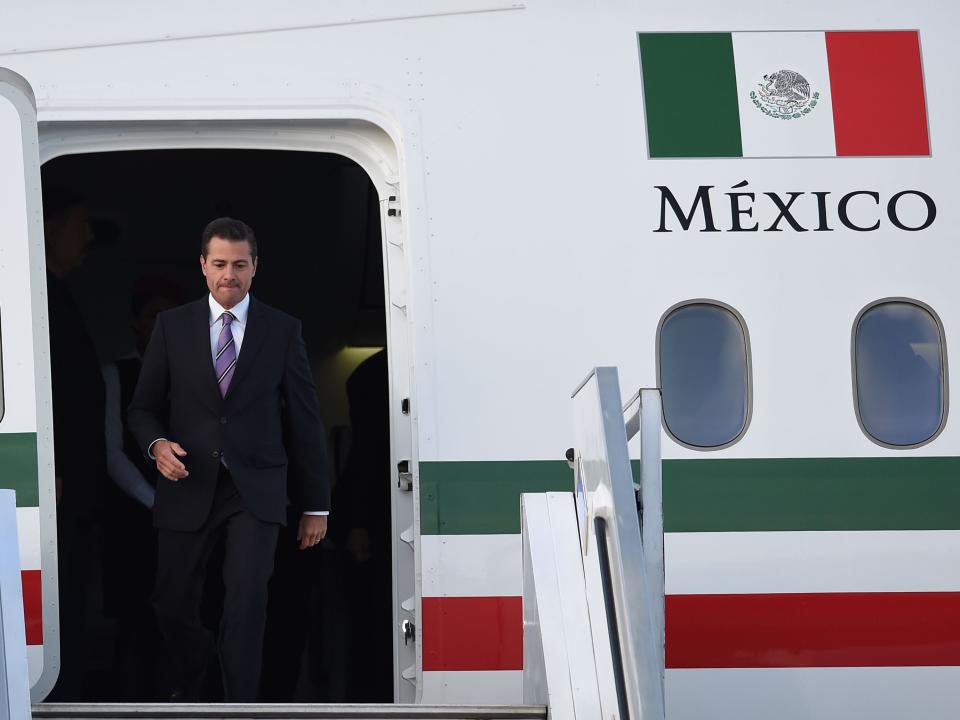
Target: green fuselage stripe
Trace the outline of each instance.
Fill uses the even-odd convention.
[[[39,503],[37,451],[36,433],[0,433],[0,489],[15,489],[17,507],[36,507]]]
[[[701,532],[869,530],[960,530],[960,457],[887,457],[883,458],[736,459],[666,460],[663,465],[664,528],[666,532]],[[421,526],[422,534],[515,534],[520,532],[519,499],[521,492],[572,491],[572,473],[564,461],[495,461],[487,462],[424,462],[420,464]],[[633,475],[640,477],[636,463]]]
[[[730,33],[695,33],[642,33],[638,35],[641,63],[645,111],[650,157],[742,157],[742,144],[732,38]]]
[[[516,534],[520,532],[520,517],[519,498],[521,493],[572,490],[572,477],[566,462],[544,461],[502,462],[420,462],[421,534]]]

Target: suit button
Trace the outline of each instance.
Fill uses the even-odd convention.
[[[225,417],[220,417],[219,420],[220,424],[227,424],[227,418]]]
[[[212,452],[212,457],[217,458],[218,458],[222,455],[221,454],[220,452],[215,450],[215,451]]]

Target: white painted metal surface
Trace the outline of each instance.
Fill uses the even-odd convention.
[[[667,674],[667,698],[671,716],[697,718],[726,718],[742,720],[816,720],[838,717],[844,712],[848,718],[955,718],[960,704],[960,667],[845,667],[831,668],[698,669]],[[785,697],[793,698],[795,702],[783,703]]]
[[[0,67],[0,158],[0,229],[0,325],[2,329],[4,402],[0,433],[36,433],[38,478],[20,478],[30,486],[36,481],[38,504],[17,509],[22,571],[41,571],[41,589],[44,599],[58,597],[52,423],[52,416],[42,223],[36,104],[30,84],[22,77]],[[59,616],[56,602],[45,602],[42,607],[44,646],[30,646],[28,654],[32,698],[39,701],[52,688],[59,670]]]
[[[657,668],[661,670],[661,694],[665,665],[665,586],[661,438],[662,434],[661,416],[662,410],[660,389],[643,388],[639,394],[640,411],[641,461],[640,465],[641,531],[646,580],[650,589],[648,596],[651,603],[651,632],[654,638],[654,649],[657,655]]]
[[[785,593],[916,592],[960,592],[960,531],[935,531],[786,531],[775,533],[737,532],[671,533],[666,536],[666,590],[669,595],[708,593],[741,594]]]
[[[851,323],[861,308],[880,297],[912,296],[933,306],[944,323],[952,378],[960,377],[956,346],[960,309],[955,280],[960,248],[954,239],[960,205],[952,200],[960,183],[960,136],[952,128],[958,114],[956,8],[939,0],[894,4],[821,0],[785,5],[753,0],[732,4],[696,0],[652,6],[631,0],[428,4],[272,2],[267,20],[258,9],[219,1],[138,7],[113,0],[6,3],[0,34],[0,63],[26,76],[37,92],[44,147],[68,146],[83,135],[118,136],[118,145],[151,123],[276,123],[241,146],[281,147],[284,127],[320,144],[329,123],[358,121],[380,128],[397,149],[393,175],[404,207],[395,243],[384,246],[388,259],[404,255],[408,269],[390,279],[391,346],[407,348],[391,358],[391,398],[415,391],[409,420],[394,413],[392,429],[414,461],[539,460],[556,458],[573,441],[564,393],[575,373],[598,362],[620,366],[624,388],[655,384],[655,332],[663,311],[684,299],[712,296],[740,311],[750,331],[754,387],[752,424],[742,440],[711,458],[905,457],[904,452],[875,446],[858,428],[852,405],[849,350]],[[933,153],[930,158],[648,160],[636,31],[801,30],[870,28],[920,28]],[[958,684],[949,669],[886,668],[845,671],[668,670],[671,718],[739,717],[737,703],[749,689],[758,714],[824,718],[899,717],[903,706],[870,698],[922,698],[930,717],[952,718]],[[660,210],[656,184],[690,196],[700,184],[714,185],[717,198],[744,179],[759,198],[764,191],[876,189],[883,196],[914,186],[936,197],[940,214],[930,233],[904,231],[755,234],[652,233]],[[820,541],[764,534],[744,539],[666,539],[668,587],[722,592],[729,586],[703,568],[735,568],[738,587],[825,588],[816,578],[843,576],[843,568],[820,555]],[[42,378],[45,313],[42,301],[31,307],[34,334],[12,340],[4,293],[25,286],[23,267],[42,268],[39,258],[16,260],[23,247],[0,240],[0,252],[19,273],[0,287],[7,413],[0,425],[40,432],[41,474],[49,475],[49,400]],[[417,555],[419,488],[397,501],[396,533],[413,526],[414,549],[398,545],[396,596],[414,610],[419,604],[421,576],[441,595],[476,586],[451,562],[423,565]],[[475,691],[499,698],[519,687],[519,671],[427,673],[420,681],[421,698],[455,699]],[[954,542],[946,533],[910,547],[911,570],[889,581],[905,590],[954,586],[952,569],[941,570]],[[908,456],[960,456],[960,425],[953,416],[935,441]],[[844,536],[852,564],[874,545],[871,532]],[[667,440],[662,450],[667,459],[697,459],[705,455]],[[711,708],[698,703],[719,685],[730,690]],[[747,539],[771,549],[762,559],[736,543]],[[774,572],[778,562],[803,570],[790,581]],[[397,668],[419,676],[412,649]],[[757,204],[759,223],[772,221],[771,206]],[[50,534],[52,514],[41,505],[39,520]],[[840,677],[858,677],[845,695]],[[393,328],[405,322],[410,332],[395,337]]]
[[[492,698],[522,698],[523,670],[480,671],[460,670],[455,671],[441,670],[422,673],[422,693],[427,697],[433,698],[432,702],[445,704],[464,703],[481,704],[490,703]]]
[[[422,579],[424,597],[442,597],[517,596],[522,594],[523,584],[518,569],[522,567],[522,548],[521,535],[505,534],[487,535],[426,535],[421,537],[421,564],[424,569]],[[440,568],[447,570],[441,575]]]
[[[628,441],[639,434],[641,454],[639,477],[634,480],[635,488],[639,486],[638,497],[641,534],[646,575],[651,591],[653,634],[656,639],[656,650],[659,656],[658,666],[665,667],[664,649],[665,645],[665,589],[661,439],[662,431],[661,420],[662,414],[661,391],[656,388],[644,388],[639,391],[631,402],[624,408],[625,426]]]
[[[755,363],[755,423],[741,442],[723,452],[725,457],[866,455],[883,454],[849,423],[849,333],[851,318],[870,300],[896,293],[921,297],[936,307],[949,331],[960,317],[949,292],[949,271],[959,251],[932,234],[928,251],[944,261],[931,266],[925,255],[903,252],[912,236],[896,231],[869,238],[841,230],[773,243],[760,236],[654,236],[659,209],[655,183],[690,192],[703,180],[722,192],[745,177],[756,190],[855,188],[875,179],[883,195],[916,183],[947,198],[957,178],[954,137],[936,131],[938,117],[951,117],[954,102],[946,91],[928,93],[936,153],[929,159],[820,159],[791,162],[787,187],[780,161],[646,162],[636,30],[860,28],[866,5],[813,2],[772,11],[760,0],[738,4],[734,17],[727,6],[695,1],[651,10],[628,0],[606,2],[600,12],[572,2],[530,3],[509,11],[398,20],[380,2],[345,16],[341,6],[327,12],[292,2],[273,3],[271,14],[284,22],[256,22],[253,10],[211,34],[215,10],[205,9],[193,22],[160,13],[155,27],[168,28],[146,43],[141,18],[103,2],[93,14],[61,1],[41,14],[34,3],[12,3],[2,32],[0,62],[21,72],[39,88],[40,121],[88,122],[246,118],[361,117],[360,109],[387,117],[402,154],[404,219],[417,256],[411,302],[424,324],[417,326],[419,406],[430,410],[420,420],[424,459],[554,458],[559,439],[571,437],[556,397],[577,369],[596,361],[596,350],[623,369],[625,387],[651,386],[654,379],[653,339],[658,318],[673,303],[691,297],[718,297],[741,310],[750,327]],[[876,21],[885,27],[923,27],[927,87],[950,87],[952,10],[929,0],[885,9]],[[476,403],[472,390],[479,385],[507,398],[521,387],[502,383],[511,372],[510,358],[560,349],[523,388],[529,402],[504,418],[496,403]],[[603,323],[584,324],[581,347],[564,347],[569,320],[610,307],[635,330],[616,335]],[[809,433],[810,400],[795,377],[820,378],[832,403],[819,432]],[[545,279],[518,317],[516,293],[489,293],[488,279],[495,271],[500,281],[527,291],[533,274]],[[563,283],[542,274],[546,267],[577,268],[580,293],[562,293]],[[636,289],[631,273],[652,261],[673,271]],[[557,195],[552,182],[528,182],[531,177],[563,179],[564,192],[578,199],[555,214]],[[848,269],[869,256],[898,258],[851,279]],[[951,423],[937,444],[954,448],[959,436]],[[668,445],[667,456],[696,457],[696,452]],[[937,225],[950,227],[953,208],[944,205]],[[595,132],[599,107],[606,108],[603,132]],[[542,423],[534,422],[534,408],[551,408]],[[586,131],[591,143],[568,142]],[[490,37],[497,37],[498,53],[489,53]],[[479,197],[487,212],[474,212]]]
[[[610,666],[596,663],[590,626],[595,620],[589,611],[572,493],[523,494],[521,502],[524,572],[524,679],[523,698],[526,703],[548,705],[553,720],[599,720],[603,717],[597,678],[599,674],[611,675],[614,669]]]
[[[0,490],[0,720],[28,720],[30,716],[30,687],[27,660],[22,591],[18,547],[16,501],[15,493],[10,490]]]

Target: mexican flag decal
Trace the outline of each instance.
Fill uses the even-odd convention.
[[[930,152],[919,36],[917,31],[829,32],[639,33],[639,41],[648,142],[650,157],[819,157],[842,156],[928,156]]]

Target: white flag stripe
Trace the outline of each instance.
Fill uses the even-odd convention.
[[[859,667],[851,668],[702,669],[666,670],[666,702],[668,718],[708,718],[718,720],[847,720],[868,718],[872,720],[903,720],[915,718],[926,720],[956,720],[960,704],[960,667]]]
[[[752,32],[732,34],[743,152],[743,157],[771,157],[836,156],[836,150],[825,36],[823,32]],[[784,119],[769,116],[755,105],[750,92],[756,93],[758,102],[765,75],[771,75],[782,70],[793,71],[803,76],[810,85],[810,94],[819,93],[816,106],[800,118]]]
[[[522,595],[522,543],[520,534],[491,534],[487,535],[421,535],[422,596],[427,597],[456,597],[517,596]]]
[[[18,536],[18,544],[21,570],[36,570],[41,568],[40,512],[38,507],[19,507],[16,512]]]
[[[669,533],[665,537],[666,594],[714,594],[868,592],[917,592],[960,591],[960,531],[919,531],[823,532],[802,531],[798,532],[692,533]]]

